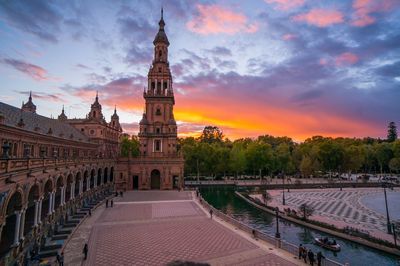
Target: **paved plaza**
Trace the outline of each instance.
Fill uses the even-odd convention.
[[[313,207],[315,211],[313,215],[312,219],[318,220],[334,224],[342,227],[347,226],[355,227],[369,232],[374,235],[390,240],[393,238],[386,235],[386,216],[369,208],[362,203],[362,198],[384,192],[381,188],[360,188],[356,189],[350,188],[346,188],[341,191],[338,189],[310,189],[285,191],[286,206],[282,206],[282,190],[269,191],[274,200],[268,204],[272,206],[278,206],[281,208],[289,208],[297,210],[300,205],[305,203]],[[400,192],[397,188],[396,192]]]
[[[124,193],[123,198],[119,197],[115,199],[113,208],[107,208],[101,207],[76,231],[65,249],[65,255],[66,265],[165,265],[176,260],[200,262],[218,265],[301,265],[300,261],[294,259],[292,255],[267,244],[254,240],[243,232],[236,231],[232,226],[210,218],[193,196],[192,192],[136,191]],[[87,261],[83,261],[82,249],[85,242],[89,244],[89,253]]]

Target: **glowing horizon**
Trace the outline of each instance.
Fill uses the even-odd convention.
[[[393,0],[359,0],[318,2],[309,0],[287,0],[232,1],[229,6],[223,1],[186,1],[171,0],[163,4],[167,35],[170,41],[169,59],[173,77],[176,103],[174,110],[180,136],[198,136],[206,125],[218,126],[230,140],[261,135],[286,136],[300,142],[315,135],[335,137],[386,137],[386,126],[391,120],[399,124],[400,80],[400,4]],[[161,2],[154,0],[144,3],[139,1],[111,5],[106,2],[88,1],[83,4],[9,1],[0,3],[0,101],[19,107],[31,90],[40,115],[58,117],[64,104],[68,118],[86,117],[97,90],[107,122],[116,104],[124,132],[137,133],[144,106],[143,87],[147,85],[147,74],[153,53],[153,39],[157,31]]]

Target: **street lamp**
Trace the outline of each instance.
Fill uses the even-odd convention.
[[[285,189],[284,185],[285,185],[284,181],[285,179],[283,174],[281,173],[282,178],[283,182],[283,187],[282,202],[284,206],[285,204]]]
[[[384,190],[385,204],[386,208],[387,224],[387,228],[388,234],[392,234],[392,230],[390,229],[392,229],[390,221],[389,214],[387,199],[386,188],[386,183],[383,183],[382,185]]]
[[[275,238],[280,238],[279,225],[279,209],[277,206],[275,210],[276,214],[276,229]]]

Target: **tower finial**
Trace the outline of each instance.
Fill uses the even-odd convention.
[[[163,5],[161,8],[161,20],[163,20]]]
[[[114,114],[116,114],[116,106],[115,104]]]
[[[96,102],[98,102],[98,89],[96,92]]]
[[[62,109],[62,113],[64,113],[64,105],[63,103]]]
[[[29,101],[32,101],[32,91],[30,91],[29,97]]]

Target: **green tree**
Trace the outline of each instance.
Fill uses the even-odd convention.
[[[302,175],[304,178],[308,177],[313,174],[313,163],[309,156],[304,156],[300,164],[300,171]]]
[[[121,143],[121,156],[124,157],[128,157],[130,152],[132,157],[138,157],[139,155],[139,141],[137,136],[133,136],[130,138],[126,137],[122,138]]]
[[[392,157],[392,151],[389,143],[388,143],[382,142],[384,143],[376,143],[373,145],[377,161],[379,165],[381,175],[384,171],[384,169],[387,169],[388,165],[389,162]]]
[[[391,171],[398,173],[400,172],[400,158],[392,158],[389,162],[389,167]]]
[[[397,133],[397,128],[395,124],[395,122],[390,122],[388,126],[387,139],[388,142],[392,142],[396,140],[398,136]]]
[[[224,136],[223,133],[218,127],[214,126],[206,126],[203,130],[203,131],[200,137],[199,138],[201,142],[210,143],[208,144],[215,143],[222,143],[223,141]]]
[[[230,150],[229,163],[229,168],[234,172],[236,176],[243,173],[246,169],[247,162],[246,159],[246,152],[244,143],[240,142],[234,142],[233,145],[232,149]]]
[[[272,150],[271,145],[268,144],[261,141],[255,141],[250,143],[247,147],[246,152],[247,165],[250,171],[252,171],[254,175],[257,171],[261,169],[268,168],[268,166],[272,158]]]
[[[321,162],[322,166],[324,170],[330,172],[334,170],[340,171],[343,164],[344,154],[344,150],[342,146],[337,143],[336,143],[330,139],[329,139],[325,141],[319,146],[319,158]]]
[[[355,172],[356,172],[361,168],[365,161],[365,154],[363,148],[359,146],[353,145],[344,148],[343,169],[344,171]]]

